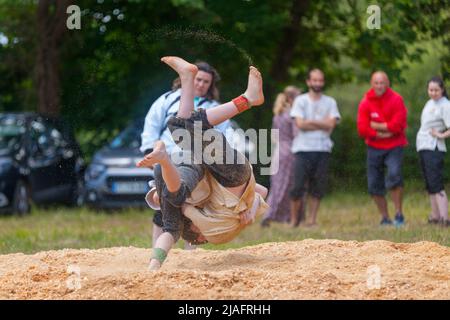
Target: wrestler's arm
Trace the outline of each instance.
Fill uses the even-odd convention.
[[[256,182],[255,188],[255,192],[259,193],[263,198],[264,199],[266,198],[268,193],[268,189],[265,187],[257,183]]]
[[[254,222],[257,211],[260,204],[260,198],[256,196],[255,196],[253,204],[251,209],[247,210],[240,214],[240,223],[243,225],[248,225]],[[265,199],[268,193],[268,189],[260,184],[256,184],[255,187],[255,193],[258,193],[264,199]]]

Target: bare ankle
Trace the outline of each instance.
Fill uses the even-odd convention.
[[[148,269],[151,270],[157,270],[161,268],[161,263],[156,259],[151,259],[149,265]]]

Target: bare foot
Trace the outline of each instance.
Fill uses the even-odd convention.
[[[154,146],[153,152],[147,155],[140,161],[135,165],[138,167],[146,167],[153,168],[154,164],[161,163],[169,161],[169,157],[167,152],[165,146],[164,142],[160,141],[157,141]]]
[[[179,57],[173,56],[167,56],[162,58],[161,57],[161,61],[167,64],[179,74],[180,78],[194,78],[198,71],[198,67],[195,65],[190,63]]]
[[[289,226],[292,228],[297,228],[299,225],[300,224],[299,221],[293,221],[289,223]]]
[[[247,99],[248,99],[251,106],[257,106],[263,104],[264,102],[263,88],[262,87],[263,83],[261,74],[258,70],[258,69],[252,66],[250,66],[249,76],[248,81],[248,86],[244,94]]]
[[[319,225],[315,222],[309,222],[305,224],[306,227],[311,228],[317,227]]]

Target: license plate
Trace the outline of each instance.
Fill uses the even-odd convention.
[[[116,182],[112,184],[112,188],[111,188],[113,193],[122,194],[143,194],[147,192],[148,190],[148,184],[145,182]]]

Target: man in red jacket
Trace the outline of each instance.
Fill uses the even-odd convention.
[[[407,110],[401,96],[389,87],[389,79],[385,72],[377,71],[371,76],[371,89],[366,93],[359,106],[357,121],[358,132],[367,145],[367,172],[369,193],[373,198],[382,216],[381,226],[393,224],[389,216],[387,202],[385,197],[386,189],[390,189],[396,212],[395,219],[395,225],[402,225],[404,221],[402,206],[403,181],[402,172],[403,148],[408,144],[405,133],[407,125]],[[385,178],[384,170],[385,166],[388,170]]]

